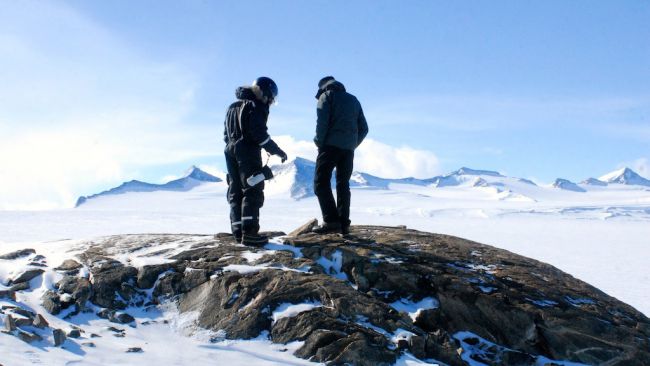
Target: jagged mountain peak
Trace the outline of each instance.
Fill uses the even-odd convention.
[[[604,175],[599,178],[599,180],[609,183],[615,183],[629,185],[637,185],[650,186],[650,180],[643,177],[628,167],[624,167]]]
[[[569,180],[561,178],[557,178],[552,185],[555,188],[576,192],[586,192],[585,188],[580,187],[575,183]]]
[[[217,182],[221,181],[221,179],[212,175],[212,174],[208,173],[193,164],[186,172],[183,178],[190,178],[201,181],[210,182]]]

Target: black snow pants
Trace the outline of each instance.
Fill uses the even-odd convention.
[[[351,196],[349,182],[353,169],[354,150],[341,149],[333,146],[324,146],[319,149],[316,164],[314,182],[314,191],[318,199],[322,213],[324,221],[328,223],[339,223],[344,227],[348,227],[351,222],[349,218],[350,214],[350,204]],[[332,170],[336,167],[336,185],[337,199],[335,203],[331,187]]]
[[[232,233],[236,237],[240,237],[242,233],[251,234],[257,234],[260,228],[259,221],[259,213],[264,201],[264,181],[250,187],[246,181],[247,178],[261,171],[262,166],[261,147],[248,143],[243,140],[236,141],[238,142],[226,145],[225,156],[228,173],[227,177],[228,189],[227,198],[230,205],[230,216]]]

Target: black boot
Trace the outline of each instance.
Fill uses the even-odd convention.
[[[341,233],[344,235],[348,235],[350,232],[350,226],[348,225],[342,225],[341,228]]]
[[[330,223],[324,222],[323,224],[318,226],[313,229],[312,228],[312,232],[319,234],[341,233],[342,228],[340,223],[336,222],[334,223]]]
[[[268,243],[268,237],[264,235],[249,233],[251,234],[244,233],[241,240],[241,244],[248,246],[261,247],[262,247]]]

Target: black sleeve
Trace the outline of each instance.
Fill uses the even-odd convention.
[[[365,138],[367,135],[369,131],[366,119],[365,118],[362,108],[360,108],[357,124],[358,124],[358,135],[357,146],[359,146]]]
[[[328,133],[330,116],[330,102],[328,97],[331,92],[325,92],[320,95],[317,106],[317,113],[316,134],[314,140],[315,144],[319,147],[323,146]]]
[[[249,102],[244,105],[242,112],[242,118],[245,122],[246,126],[243,126],[243,133],[246,134],[250,141],[262,146],[271,140],[268,133],[267,124],[268,112],[262,105],[257,105],[253,102]]]

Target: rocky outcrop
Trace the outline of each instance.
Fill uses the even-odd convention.
[[[348,236],[311,234],[308,225],[262,248],[244,247],[234,242],[230,236],[150,235],[112,237],[96,242],[80,255],[81,264],[90,270],[92,277],[66,276],[43,299],[44,308],[54,313],[72,305],[82,308],[87,300],[102,308],[98,315],[114,322],[135,325],[134,318],[123,311],[128,306],[151,306],[164,301],[173,301],[183,313],[198,314],[197,325],[225,338],[255,338],[265,333],[276,343],[304,341],[295,356],[335,365],[391,365],[405,351],[420,359],[435,360],[450,365],[467,365],[470,359],[488,365],[551,365],[553,360],[590,364],[625,365],[650,365],[650,320],[638,311],[595,288],[549,265],[499,249],[455,237],[410,230],[405,227],[354,226]],[[163,258],[162,263],[137,268],[112,258],[116,250],[131,253],[140,252],[155,253]],[[155,252],[154,243],[169,243],[192,242],[179,250],[168,247]]]

